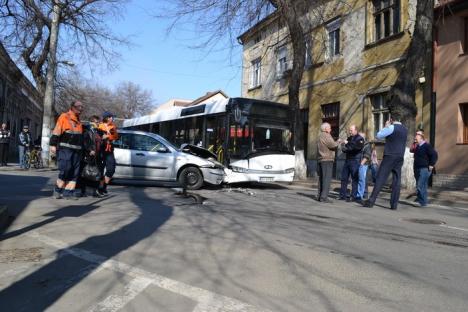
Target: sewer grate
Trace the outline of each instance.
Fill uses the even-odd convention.
[[[421,219],[413,218],[409,218],[407,219],[401,219],[399,220],[403,221],[420,224],[433,225],[442,225],[446,224],[446,222],[438,220],[430,219]]]

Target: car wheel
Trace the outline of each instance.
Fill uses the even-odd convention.
[[[204,182],[203,177],[199,169],[195,167],[185,167],[181,172],[178,180],[181,185],[185,188],[191,190],[195,190],[201,188]]]

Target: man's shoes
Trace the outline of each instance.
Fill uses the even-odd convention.
[[[101,198],[106,196],[105,195],[101,193],[97,190],[96,189],[93,193],[93,197],[97,198]]]
[[[367,200],[363,203],[363,207],[370,208],[372,208],[374,204],[372,203],[368,200]]]
[[[364,200],[360,198],[354,198],[353,201],[362,205],[364,202]]]
[[[346,202],[351,202],[352,200],[352,198],[346,198]]]
[[[390,207],[391,210],[397,210],[397,207],[395,205],[394,207]]]
[[[53,192],[53,197],[56,199],[61,199],[63,198],[63,194],[55,190]]]

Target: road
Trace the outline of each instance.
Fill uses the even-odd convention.
[[[1,238],[0,247],[0,304],[2,311],[316,311],[466,311],[468,304],[468,207],[435,206],[422,208],[402,204],[396,212],[379,206],[370,209],[351,203],[321,204],[314,200],[314,192],[309,189],[274,187],[240,187],[204,189],[187,198],[176,194],[170,187],[116,185],[110,188],[111,196],[104,199],[84,198],[78,201],[56,200],[50,198],[55,172],[25,173],[11,172],[0,174],[0,203],[5,203],[16,217]],[[381,206],[388,206],[388,202],[380,201]]]

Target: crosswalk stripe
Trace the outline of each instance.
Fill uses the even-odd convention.
[[[103,256],[92,254],[91,252],[78,248],[70,248],[68,244],[39,233],[38,231],[32,231],[26,234],[26,235],[41,242],[61,250],[76,257],[96,264],[102,269],[103,268],[118,272],[134,278],[149,279],[151,283],[161,288],[180,295],[190,298],[197,303],[198,312],[204,311],[200,309],[211,309],[206,311],[239,312],[266,312],[269,310],[258,309],[251,305],[232,298],[214,293],[204,289],[193,286],[138,268],[132,266],[112,259],[107,259]]]

